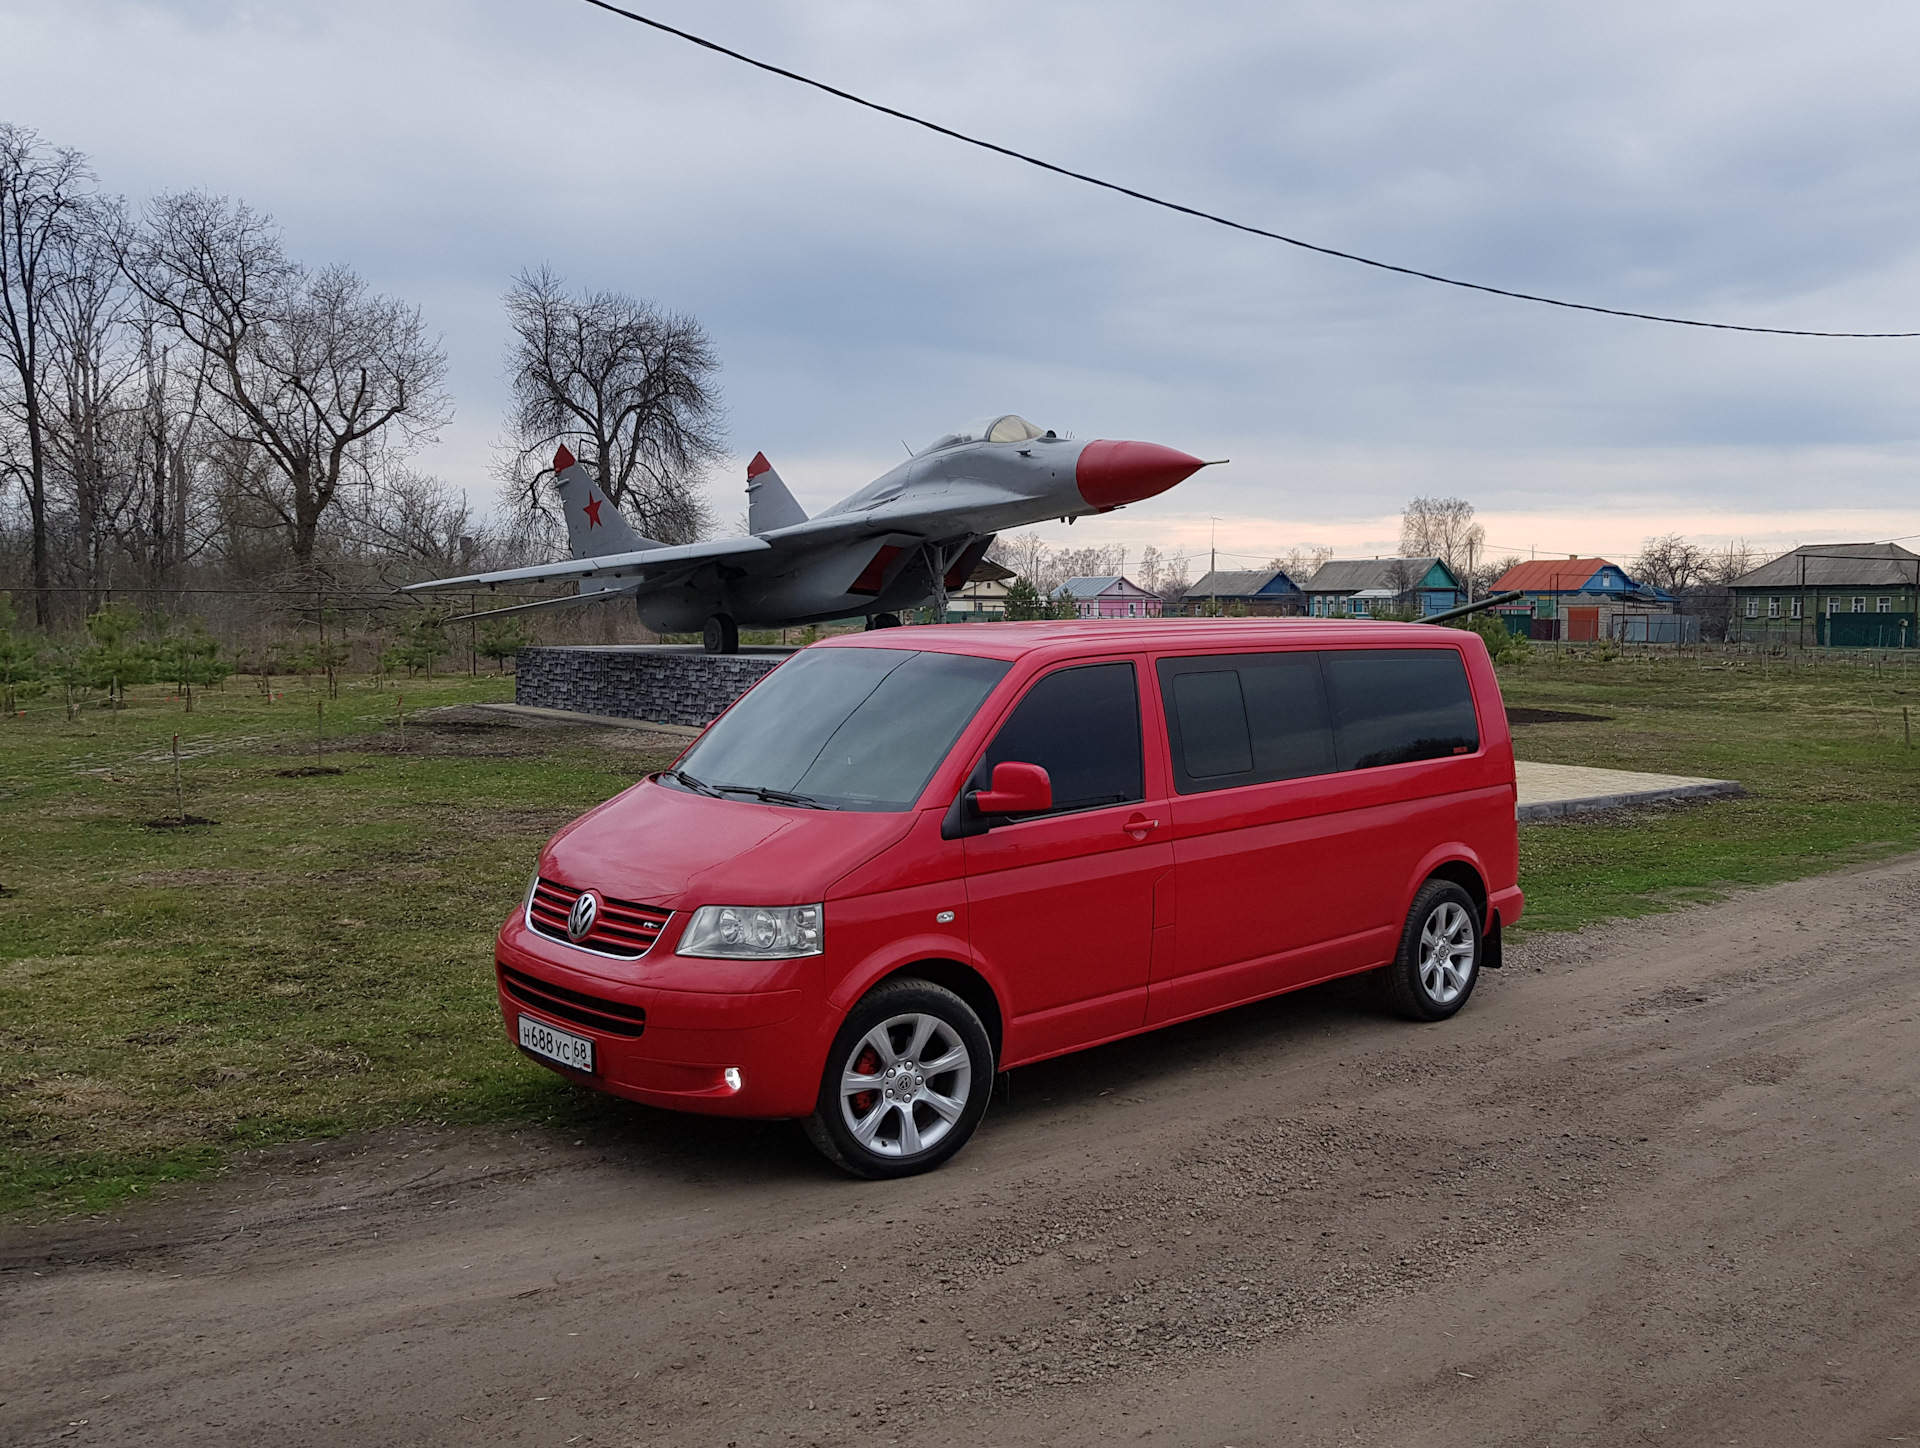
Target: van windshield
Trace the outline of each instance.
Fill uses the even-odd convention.
[[[896,812],[909,809],[958,735],[1011,665],[1003,661],[901,649],[829,648],[802,651],[770,674],[714,725],[663,780],[671,786],[753,802],[814,805],[855,811]]]

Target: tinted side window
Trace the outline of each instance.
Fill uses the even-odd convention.
[[[1159,662],[1177,789],[1189,793],[1331,772],[1337,767],[1316,653],[1272,653],[1170,659]]]
[[[1341,769],[1358,769],[1470,753],[1479,747],[1477,721],[1461,655],[1452,648],[1328,651],[1322,656]]]
[[[1144,799],[1144,774],[1137,683],[1133,664],[1123,662],[1066,669],[1046,676],[1029,690],[993,740],[971,787],[986,788],[994,765],[1009,761],[1032,763],[1046,769],[1051,780],[1055,813]]]

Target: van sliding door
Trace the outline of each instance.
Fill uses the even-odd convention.
[[[1344,932],[1353,862],[1339,849],[1339,822],[1327,816],[1337,785],[1337,758],[1318,656],[1310,651],[1162,659],[1157,665],[1177,796],[1171,806],[1175,829],[1175,950],[1155,956],[1148,1021],[1170,1020],[1283,990],[1305,969],[1300,953]]]

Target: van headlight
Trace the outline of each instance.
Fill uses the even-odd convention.
[[[702,906],[693,913],[675,952],[681,956],[713,958],[768,959],[800,957],[821,954],[823,937],[823,904],[783,907]]]

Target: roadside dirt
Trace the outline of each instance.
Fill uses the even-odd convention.
[[[706,1122],[641,1111],[612,1145],[444,1129],[260,1154],[222,1179],[106,1220],[0,1231],[0,1440],[9,1443],[539,1444],[1048,1443],[1524,1445],[1920,1443],[1920,1129],[1920,857],[1519,947],[1454,1022],[1420,1028],[1383,1017],[1351,986],[1325,988],[1017,1074],[973,1145],[944,1172],[896,1184],[858,1184],[832,1175],[786,1125]]]

